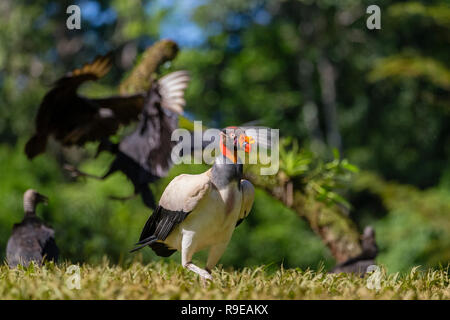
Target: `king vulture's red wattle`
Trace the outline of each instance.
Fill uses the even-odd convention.
[[[254,187],[249,181],[242,179],[242,164],[237,161],[236,149],[250,150],[244,131],[239,128],[227,128],[221,137],[221,153],[216,159],[213,167],[204,173],[195,175],[185,174],[180,175],[173,179],[166,188],[160,200],[159,205],[147,222],[143,230],[137,247],[132,252],[148,245],[160,256],[169,256],[177,250],[181,252],[182,265],[205,279],[212,279],[210,272],[222,256],[230,240],[235,228],[249,213],[252,207],[254,199]],[[209,253],[206,265],[206,270],[199,268],[192,263],[192,258],[195,253],[209,247]]]

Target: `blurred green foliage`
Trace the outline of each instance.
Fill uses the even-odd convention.
[[[296,188],[306,193],[311,194],[319,201],[329,204],[338,204],[349,210],[351,206],[346,199],[336,192],[346,188],[350,182],[353,174],[360,170],[354,165],[350,164],[347,159],[341,159],[338,149],[333,149],[333,159],[327,162],[320,158],[315,153],[305,149],[299,150],[298,140],[293,140],[289,138],[284,138],[281,142],[279,150],[280,154],[280,162],[279,175],[283,175],[286,182],[292,181],[296,184]]]
[[[127,251],[138,237],[140,230],[150,213],[137,199],[123,203],[108,200],[108,195],[129,195],[132,191],[131,186],[122,175],[116,174],[104,182],[90,181],[73,181],[60,169],[64,161],[82,163],[82,169],[98,174],[103,173],[112,158],[104,154],[97,160],[86,160],[95,146],[89,145],[86,152],[74,149],[63,151],[53,143],[46,154],[30,162],[23,155],[23,145],[33,130],[33,120],[39,103],[51,83],[66,72],[110,50],[118,48],[113,69],[101,82],[88,84],[81,90],[92,97],[117,93],[117,85],[146,47],[161,37],[174,37],[181,45],[180,54],[174,62],[164,66],[164,70],[186,68],[191,72],[192,80],[187,96],[187,118],[205,120],[205,125],[221,127],[259,120],[260,124],[279,128],[281,136],[297,141],[282,150],[282,168],[291,177],[310,177],[310,185],[329,186],[317,194],[352,208],[350,214],[362,228],[369,223],[375,224],[381,249],[380,261],[390,270],[403,270],[415,264],[433,265],[444,264],[450,259],[449,249],[450,142],[449,61],[448,56],[450,7],[445,0],[410,2],[387,0],[380,1],[382,30],[367,30],[365,23],[367,6],[374,3],[368,0],[331,1],[327,0],[300,1],[296,0],[119,1],[91,0],[70,1],[40,0],[1,0],[0,5],[0,196],[0,258],[13,223],[22,219],[22,193],[30,186],[49,196],[50,204],[37,210],[56,230],[63,257],[76,261],[98,262],[105,253],[114,261],[125,261],[131,258]],[[248,220],[238,228],[221,263],[236,266],[283,263],[287,266],[315,266],[324,260],[327,267],[334,262],[325,247],[304,222],[266,194],[258,192],[255,207]],[[65,29],[66,7],[74,2],[82,8],[82,30]],[[205,166],[176,166],[168,177],[153,187],[160,194],[171,177],[182,172],[201,172]],[[341,171],[355,171],[354,162],[361,170],[360,179],[350,186],[348,179],[326,181]],[[344,194],[332,192],[338,182],[351,190]],[[156,257],[149,249],[142,256],[147,261]],[[337,149],[344,160],[331,153]],[[121,131],[116,140],[131,129]],[[365,175],[366,169],[377,175]]]

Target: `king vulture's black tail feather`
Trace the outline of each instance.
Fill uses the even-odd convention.
[[[158,240],[154,235],[151,236],[138,242],[138,243],[135,244],[139,246],[135,248],[130,251],[130,253],[134,252],[148,245],[150,245],[154,243]]]
[[[141,240],[134,245],[140,245],[146,243],[150,241],[157,240],[156,236],[152,235],[146,238]]]

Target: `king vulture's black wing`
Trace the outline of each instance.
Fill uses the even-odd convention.
[[[130,252],[136,251],[148,245],[159,255],[164,256],[171,255],[175,250],[168,248],[163,242],[170,234],[177,225],[184,221],[197,205],[208,193],[211,187],[210,178],[208,173],[204,173],[197,175],[191,175],[183,174],[176,177],[169,183],[161,197],[159,205],[152,215],[147,221],[141,233],[140,240],[135,248]]]
[[[164,241],[173,229],[186,218],[189,212],[177,211],[171,211],[158,206],[152,215],[147,221],[143,229],[138,244],[137,242],[138,247],[130,251],[133,252],[148,245],[154,250],[157,255],[165,257],[169,256],[177,250],[171,249],[164,244],[157,241]]]

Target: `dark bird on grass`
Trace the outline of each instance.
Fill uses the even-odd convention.
[[[57,262],[59,251],[55,241],[54,230],[43,223],[41,219],[36,216],[36,208],[37,204],[42,202],[46,204],[49,198],[33,190],[29,189],[24,193],[24,206],[25,216],[21,223],[14,224],[12,234],[7,243],[6,255],[8,264],[11,268],[15,267],[19,264],[26,266],[33,261],[40,264],[45,260]]]
[[[144,103],[145,94],[139,94],[124,96],[114,96],[101,99],[94,99],[82,96],[77,93],[78,88],[85,82],[102,78],[110,70],[112,63],[112,53],[104,56],[99,56],[91,63],[86,64],[80,68],[73,71],[56,81],[53,87],[44,97],[39,108],[35,121],[35,134],[30,138],[25,147],[25,152],[30,160],[45,151],[48,138],[52,136],[64,146],[80,146],[89,141],[99,141],[113,135],[120,126],[137,120]]]
[[[172,165],[171,154],[175,142],[171,140],[171,134],[178,126],[178,114],[182,114],[185,103],[184,93],[189,81],[189,74],[185,71],[176,71],[165,76],[155,82],[145,97],[144,104],[138,124],[135,130],[118,144],[113,143],[107,139],[102,140],[97,149],[97,155],[103,151],[108,151],[114,154],[115,158],[106,173],[100,177],[82,172],[69,164],[64,167],[71,172],[73,176],[84,176],[103,180],[116,171],[122,171],[134,185],[134,194],[127,197],[112,197],[119,200],[126,200],[140,194],[145,205],[153,209],[155,208],[155,201],[149,185],[160,178],[166,176]]]
[[[361,243],[362,249],[362,253],[355,257],[351,258],[346,261],[335,266],[329,273],[353,273],[363,275],[367,272],[368,267],[372,265],[377,265],[375,260],[378,253],[378,248],[376,244],[375,237],[375,231],[373,227],[369,226],[364,229]]]
[[[181,262],[184,267],[198,274],[204,279],[212,280],[211,271],[223,254],[230,240],[234,230],[248,215],[252,207],[254,199],[254,188],[252,184],[243,178],[243,165],[237,154],[238,149],[249,153],[254,139],[246,134],[246,131],[238,127],[229,127],[221,131],[219,140],[219,152],[212,167],[204,173],[195,175],[183,174],[176,177],[169,183],[162,195],[158,206],[146,223],[140,236],[140,240],[132,252],[149,245],[157,255],[164,257],[170,256],[177,250],[181,252]],[[192,258],[195,253],[206,248],[210,248],[205,270],[200,268],[192,263]]]

